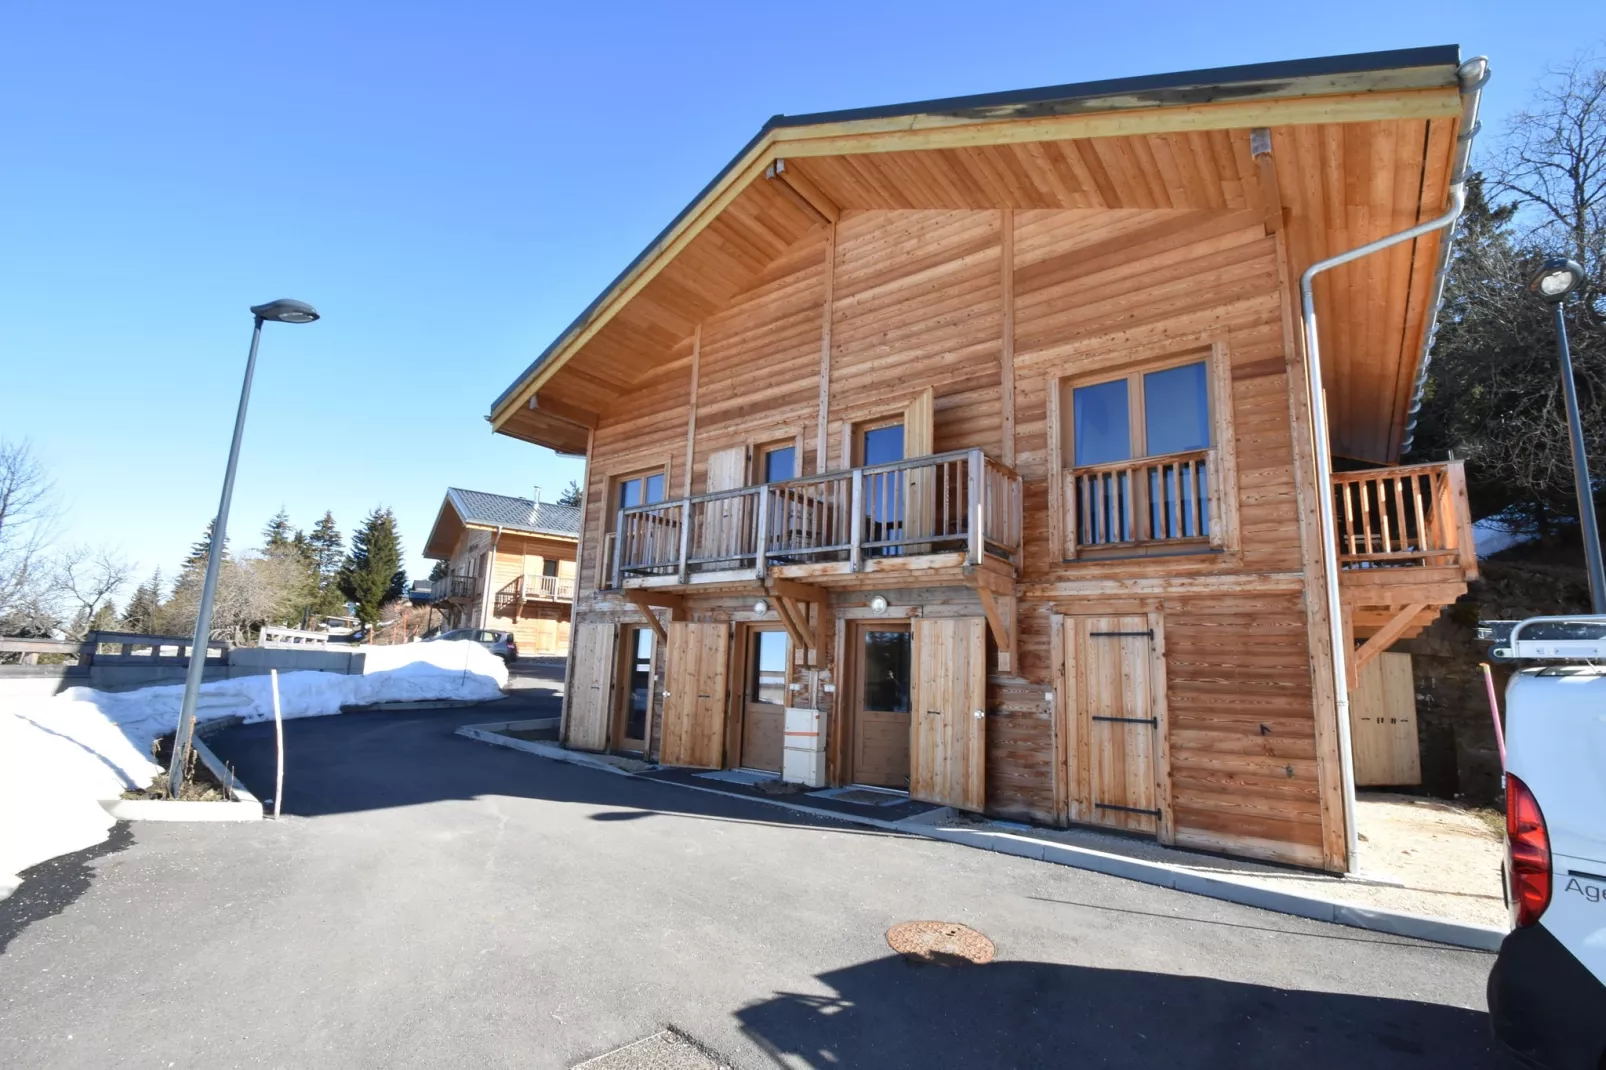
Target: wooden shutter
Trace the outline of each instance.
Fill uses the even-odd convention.
[[[600,751],[606,748],[612,689],[616,627],[607,622],[583,622],[573,626],[570,657],[573,661],[565,699],[567,707],[564,737],[568,746],[578,749]]]
[[[912,399],[907,405],[904,412],[904,457],[909,458],[934,454],[934,388],[927,387]]]
[[[985,693],[986,669],[985,620],[978,618],[920,618],[913,621],[910,747],[910,793],[913,798],[976,812],[985,809]]]
[[[722,622],[697,622],[675,621],[668,623],[666,678],[659,760],[665,765],[720,769],[723,763],[727,665],[729,658],[729,624]]]
[[[721,491],[739,489],[747,484],[747,451],[745,446],[738,446],[714,452],[708,459],[706,472],[706,490],[710,493]]]

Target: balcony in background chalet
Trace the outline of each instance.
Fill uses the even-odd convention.
[[[576,580],[572,577],[545,575],[527,571],[498,589],[495,598],[495,608],[497,613],[514,613],[529,603],[573,603]]]
[[[471,601],[479,596],[481,580],[477,577],[463,574],[448,574],[434,581],[431,590],[431,600],[438,602],[462,602]]]
[[[914,586],[947,583],[980,568],[1012,577],[1020,557],[1022,522],[1020,479],[1013,470],[972,448],[621,510],[605,548],[605,567],[614,587],[701,587],[720,583],[736,589],[772,577],[826,585]]]

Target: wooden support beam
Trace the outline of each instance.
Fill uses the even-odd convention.
[[[769,591],[774,595],[804,602],[826,602],[826,594],[821,588],[794,580],[780,577],[770,577],[765,581]]]
[[[1014,292],[1013,277],[1014,255],[1014,226],[1013,209],[1007,208],[1001,210],[1001,260],[1000,273],[1002,325],[1001,336],[1001,390],[1002,428],[1001,459],[1003,464],[1012,469],[1016,463],[1015,426],[1014,324]]]
[[[998,653],[998,672],[1003,673],[1013,673],[1015,661],[1015,607],[1013,597],[1002,599],[985,586],[978,586],[976,590],[986,619],[993,634]]]
[[[1283,228],[1283,207],[1279,181],[1272,150],[1271,130],[1265,126],[1251,129],[1251,151],[1258,170],[1262,195],[1266,233],[1273,236]]]
[[[671,596],[655,595],[642,589],[626,588],[623,592],[642,614],[660,642],[667,642],[667,631],[659,621],[652,609],[653,605],[663,605],[665,599]],[[671,620],[673,620],[676,610],[671,606]]]
[[[599,414],[585,408],[537,394],[532,396],[529,403],[529,408],[543,413],[566,422],[575,424],[588,430],[595,430],[599,422]]]
[[[687,424],[685,472],[683,482],[683,497],[689,498],[692,494],[692,479],[695,443],[696,421],[700,367],[701,322],[694,327],[690,375],[690,388]]]
[[[765,178],[775,182],[777,189],[821,223],[834,224],[839,220],[840,208],[811,181],[794,167],[789,168],[784,158],[778,158],[765,169]]]
[[[834,271],[836,256],[836,224],[832,223],[827,230],[825,246],[821,340],[819,378],[818,423],[816,442],[816,474],[824,474],[828,469],[828,449],[827,445],[834,292]],[[802,455],[797,458],[798,472],[802,471]]]
[[[1378,654],[1383,652],[1399,638],[1407,629],[1416,615],[1426,608],[1425,603],[1412,603],[1402,608],[1380,629],[1355,651],[1352,662],[1356,678],[1367,663]],[[1352,677],[1348,682],[1350,689],[1354,690],[1356,679]]]
[[[795,603],[784,597],[775,597],[775,606],[777,615],[795,647],[807,651],[811,646],[806,613]],[[801,624],[799,618],[800,613],[802,618]]]

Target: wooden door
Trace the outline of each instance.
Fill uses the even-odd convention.
[[[606,749],[611,705],[610,699],[614,660],[615,627],[612,623],[587,621],[574,625],[571,646],[571,668],[566,696],[567,712],[564,735],[568,746],[578,749],[599,751]]]
[[[787,632],[779,629],[750,629],[745,637],[743,689],[741,693],[742,715],[739,764],[744,768],[780,772],[784,748],[785,712],[791,653]]]
[[[985,620],[981,618],[917,619],[913,626],[912,718],[910,748],[910,795],[914,798],[977,812],[985,810],[985,694],[986,672]]]
[[[1156,759],[1160,727],[1152,674],[1154,631],[1148,615],[1065,617],[1064,636],[1065,694],[1070,707],[1065,714],[1070,731],[1071,818],[1150,834],[1158,831],[1161,815]]]
[[[1410,654],[1382,653],[1370,660],[1356,675],[1351,696],[1350,714],[1355,783],[1360,786],[1407,786],[1420,784],[1421,778],[1413,670]]]
[[[911,737],[910,712],[912,657],[912,637],[906,621],[859,623],[850,634],[853,647],[852,697],[852,781],[862,784],[907,790],[910,777],[909,749]]]
[[[673,621],[668,626],[666,684],[663,708],[660,760],[663,764],[704,768],[720,768],[723,762],[727,664],[729,656],[729,624],[722,622],[697,622]]]

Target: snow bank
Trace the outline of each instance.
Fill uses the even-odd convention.
[[[121,693],[74,687],[54,697],[10,701],[0,707],[0,898],[16,885],[14,874],[44,860],[100,843],[114,822],[98,803],[131,787],[146,787],[160,770],[150,759],[153,740],[175,729],[184,689],[182,684]],[[463,640],[367,648],[363,675],[303,671],[279,673],[281,711],[285,718],[331,715],[345,707],[387,702],[440,700],[481,701],[499,698],[508,676],[504,663],[479,644]],[[273,718],[270,677],[264,674],[202,684],[197,709],[198,722],[236,715],[251,723]]]

